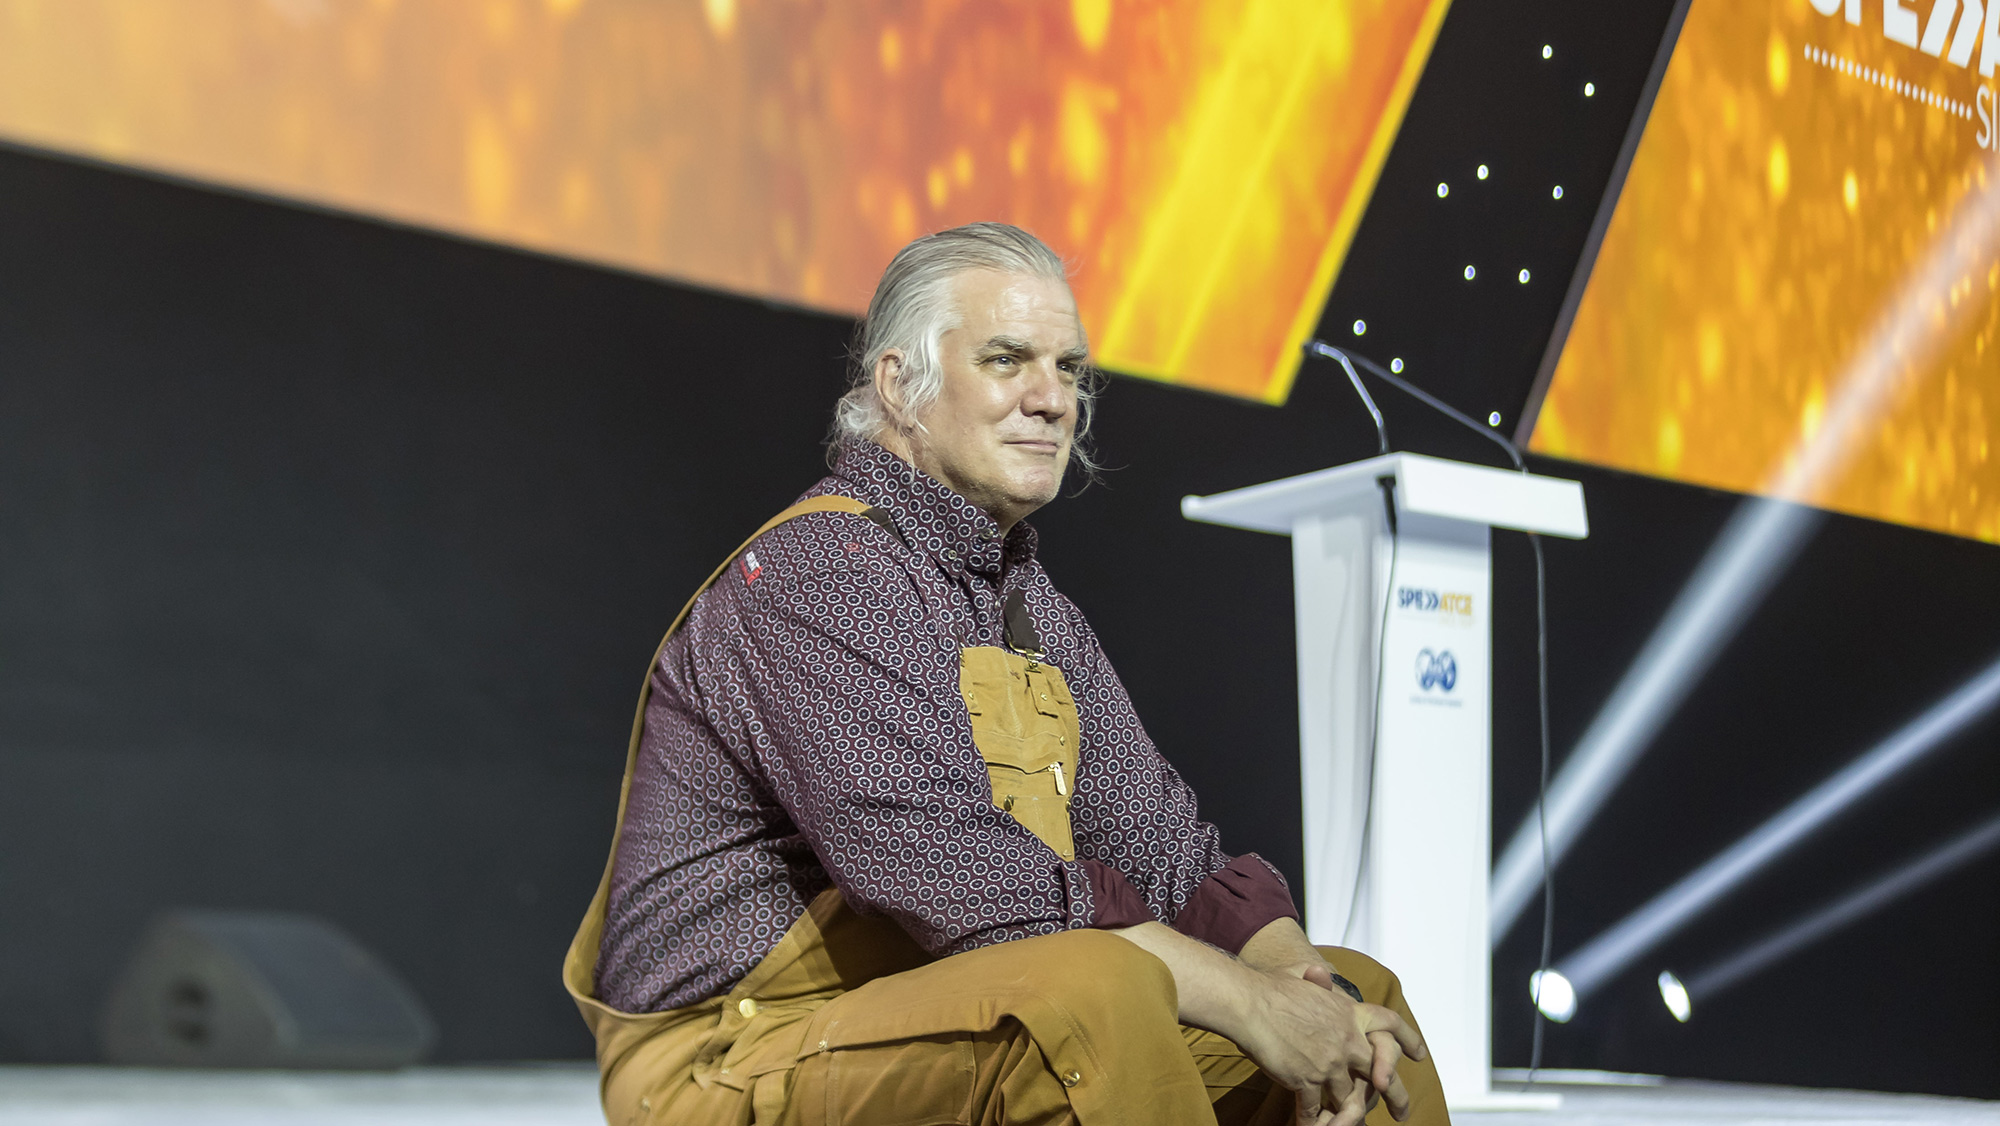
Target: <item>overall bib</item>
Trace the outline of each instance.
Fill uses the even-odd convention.
[[[670,1011],[632,1014],[615,1010],[594,997],[595,966],[655,664],[699,597],[758,536],[792,518],[815,512],[845,512],[881,520],[868,505],[828,495],[797,504],[767,522],[713,572],[678,615],[648,667],[632,730],[611,859],[565,960],[563,981],[595,1037],[605,1112],[611,1126],[658,1122],[689,1126],[846,1123],[899,1126],[953,1123],[1209,1124],[1289,1121],[1293,1100],[1222,1036],[1178,1024],[1176,990],[1165,964],[1117,935],[1086,929],[996,944],[940,960],[929,957],[893,920],[856,914],[833,887],[818,896],[766,957],[724,995]],[[997,807],[1010,813],[1066,861],[1075,857],[1068,810],[1078,766],[1078,711],[1060,672],[1033,653],[986,646],[962,649],[960,686]],[[1322,947],[1337,972],[1409,1019],[1393,975],[1359,954]],[[1413,1121],[1446,1121],[1433,1070],[1406,1062],[1401,1072],[1413,1098]],[[1390,1121],[1380,1107],[1369,1121]]]

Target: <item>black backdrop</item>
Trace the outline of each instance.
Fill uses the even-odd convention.
[[[28,153],[0,153],[0,1060],[91,1060],[103,991],[149,913],[173,905],[281,907],[334,918],[405,973],[439,1017],[446,1060],[586,1055],[589,1043],[556,981],[557,962],[603,862],[631,698],[660,627],[716,558],[821,472],[820,440],[849,326],[839,319]],[[1367,351],[1409,359],[1411,375],[1470,410],[1519,410],[1670,7],[1461,1],[1454,8],[1325,319],[1368,318]],[[1118,379],[1106,394],[1099,435],[1110,477],[1038,516],[1052,573],[1094,620],[1156,737],[1196,787],[1232,849],[1260,851],[1296,877],[1299,861],[1289,559],[1285,541],[1182,522],[1177,499],[1368,455],[1374,439],[1338,382],[1310,369],[1282,409]],[[2000,866],[1989,859],[1807,950],[1676,1026],[1651,990],[1654,971],[1705,962],[2000,807],[1991,716],[1622,978],[1549,1042],[1549,1064],[2000,1096]],[[1996,548],[1864,521],[1830,518],[1562,868],[1556,951],[1573,949],[1923,708],[2000,650]],[[1549,546],[1554,733],[1558,757],[1582,730],[1737,501],[1725,494],[1548,462],[1587,484],[1593,537]],[[1496,536],[1495,829],[1504,837],[1529,807],[1534,769],[1531,572],[1518,537]],[[1534,928],[1522,925],[1496,955],[1496,1058],[1526,1063]],[[1490,448],[1385,398],[1399,447],[1490,461]],[[1480,287],[1457,275],[1469,260],[1528,265],[1545,284]],[[1571,184],[1568,209],[1548,206],[1550,181]],[[1465,186],[1439,211],[1436,180]]]

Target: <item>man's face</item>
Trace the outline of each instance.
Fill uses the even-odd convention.
[[[960,273],[952,280],[959,324],[941,337],[939,357],[943,375],[939,397],[919,418],[925,430],[909,435],[909,449],[890,447],[1009,527],[1057,496],[1070,453],[1077,415],[1078,382],[1088,358],[1073,297],[1065,283],[1036,275],[977,270]],[[886,356],[875,372],[879,390],[896,371]]]

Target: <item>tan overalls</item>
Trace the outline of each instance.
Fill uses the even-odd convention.
[[[1226,1038],[1177,1023],[1177,993],[1166,965],[1123,938],[1092,928],[996,944],[940,960],[930,958],[892,920],[855,914],[834,887],[820,894],[768,955],[725,995],[666,1012],[630,1014],[611,1009],[592,995],[618,836],[613,855],[565,961],[564,981],[596,1039],[605,1111],[610,1124],[851,1124],[890,1126],[955,1123],[1203,1124],[1289,1122],[1294,1102]],[[1028,655],[991,646],[962,650],[961,689],[993,786],[993,798],[1065,859],[1074,859],[1068,807],[1076,771],[1079,730],[1076,709],[1059,670]],[[1357,984],[1367,998],[1411,1018],[1393,974],[1354,951],[1320,948],[1338,973]],[[1434,1069],[1406,1061],[1399,1070],[1413,1099],[1413,1123],[1448,1123]],[[736,554],[769,529],[802,514],[831,511],[867,514],[868,505],[830,495],[797,504],[766,523]],[[617,825],[622,829],[651,684],[649,664],[632,732]],[[692,597],[661,642],[661,650],[693,609]],[[736,556],[732,553],[694,595],[699,598]],[[1370,1123],[1391,1121],[1379,1106]]]

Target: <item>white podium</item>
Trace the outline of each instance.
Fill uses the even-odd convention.
[[[1373,956],[1397,972],[1424,1031],[1452,1110],[1548,1107],[1560,1096],[1491,1091],[1489,904],[1490,866],[1490,527],[1580,538],[1588,533],[1580,483],[1408,454],[1390,455],[1181,503],[1184,517],[1206,522],[1292,536],[1295,573],[1307,930],[1314,943],[1348,946]],[[1398,522],[1393,547],[1383,481],[1392,482]],[[1370,737],[1379,710],[1381,728],[1371,778]]]

